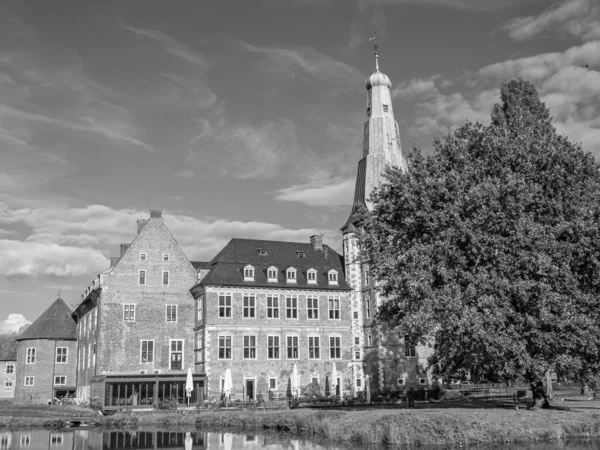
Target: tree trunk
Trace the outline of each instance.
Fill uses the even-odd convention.
[[[552,381],[551,376],[551,371],[549,368],[545,373],[545,393],[547,400],[551,400],[555,398],[553,391]]]
[[[549,408],[550,406],[548,399],[546,396],[546,392],[544,388],[544,383],[539,380],[535,380],[530,383],[532,392],[532,403],[531,408],[535,409],[536,408]]]

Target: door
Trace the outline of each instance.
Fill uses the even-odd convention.
[[[337,396],[341,396],[341,378],[337,378],[336,390],[336,394]]]
[[[246,380],[246,400],[254,400],[255,398],[255,381],[253,380]]]

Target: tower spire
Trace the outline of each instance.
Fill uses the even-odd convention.
[[[379,67],[378,58],[379,58],[378,51],[378,46],[377,41],[383,38],[377,36],[375,32],[374,32],[372,37],[371,37],[369,41],[373,43],[376,71],[379,71]]]

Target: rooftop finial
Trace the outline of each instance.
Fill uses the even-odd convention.
[[[375,32],[374,32],[372,37],[370,37],[370,42],[374,43],[373,44],[374,52],[374,56],[376,65],[376,69],[377,71],[379,70],[378,59],[379,55],[378,54],[378,48],[377,41],[383,38],[377,36]]]
[[[57,298],[60,299],[61,297],[61,288],[59,287],[57,295]]]

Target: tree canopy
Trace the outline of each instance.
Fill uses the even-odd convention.
[[[467,367],[487,369],[507,378],[521,376],[537,384],[549,370],[565,373],[596,372],[600,360],[600,167],[593,156],[555,131],[549,113],[533,85],[521,78],[501,85],[501,103],[494,106],[490,126],[469,122],[435,142],[433,155],[425,156],[416,148],[408,156],[409,172],[388,168],[385,183],[372,194],[373,210],[362,214],[361,246],[384,299],[376,319],[392,326],[400,326],[424,342],[434,337],[434,353],[430,361],[438,375],[450,375]]]

